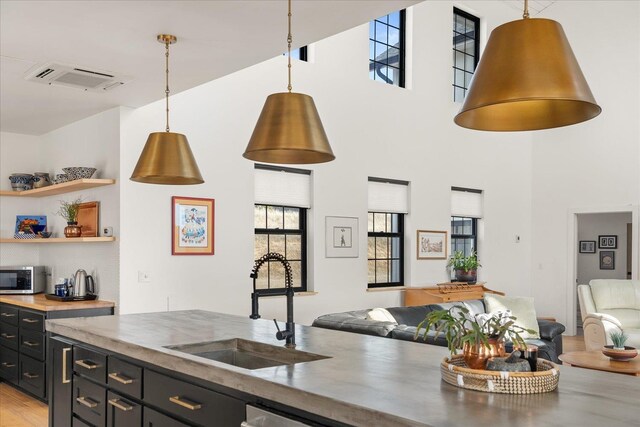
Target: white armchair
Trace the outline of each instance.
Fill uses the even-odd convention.
[[[627,345],[640,348],[640,281],[634,280],[606,280],[591,280],[589,285],[578,285],[578,295],[583,323],[585,345],[587,350],[599,350],[603,346],[612,344],[608,334],[613,331],[622,331],[629,336]]]

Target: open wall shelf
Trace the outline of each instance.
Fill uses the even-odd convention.
[[[84,190],[97,187],[116,184],[114,179],[79,179],[77,180],[71,181],[59,184],[54,184],[46,187],[33,189],[29,190],[19,191],[4,190],[0,191],[0,196],[17,197],[45,197],[55,195],[63,194],[76,191]],[[48,239],[52,241],[56,239]],[[3,241],[8,239],[2,239]]]
[[[52,244],[61,243],[65,244],[84,243],[90,243],[111,242],[115,241],[115,237],[90,237],[68,238],[51,238],[43,239],[45,238],[26,239],[0,238],[0,243],[30,244]]]

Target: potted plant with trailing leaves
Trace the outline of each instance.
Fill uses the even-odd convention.
[[[456,355],[458,350],[462,350],[465,362],[471,369],[484,369],[487,361],[490,357],[501,357],[505,355],[505,342],[508,340],[512,342],[514,348],[526,348],[526,343],[520,334],[524,332],[534,333],[535,332],[521,327],[515,324],[516,319],[509,310],[501,312],[473,314],[465,307],[460,305],[456,305],[447,310],[436,310],[428,313],[424,320],[418,325],[415,338],[421,337],[426,340],[430,330],[435,332],[434,339],[443,334],[447,341],[448,347],[452,355]]]
[[[69,238],[76,237],[81,237],[81,230],[82,226],[77,224],[77,218],[80,205],[83,201],[79,198],[72,201],[60,201],[60,206],[57,214],[62,217],[67,221],[67,226],[64,230],[65,237]]]
[[[461,282],[467,282],[473,285],[477,280],[477,269],[482,266],[478,261],[476,252],[472,251],[470,255],[465,257],[463,251],[456,251],[453,256],[449,260],[447,266],[452,267],[455,273],[455,280]]]
[[[602,351],[604,355],[614,360],[621,361],[628,361],[637,356],[637,351],[634,347],[626,346],[625,344],[629,337],[622,331],[618,332],[613,330],[609,335],[613,345],[605,345]]]

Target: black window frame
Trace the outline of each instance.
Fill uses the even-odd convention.
[[[398,11],[399,13],[399,43],[397,49],[399,50],[398,66],[399,74],[398,87],[405,88],[405,84],[406,68],[405,64],[406,52],[406,9],[402,9]],[[385,63],[376,61],[374,55],[374,59],[369,58],[369,71],[374,70],[374,74],[376,69],[375,65],[378,64],[381,66],[387,66],[390,62]],[[388,80],[385,76],[380,75],[379,79],[374,78],[373,81],[381,81],[390,85],[395,86],[393,82]],[[382,22],[377,18],[369,22],[369,25],[375,25],[376,21],[388,27],[392,25]],[[369,41],[381,43],[375,37],[375,30],[374,33],[374,40],[369,37]],[[387,43],[382,43],[390,47],[396,48],[395,46],[392,46]]]
[[[450,233],[451,241],[450,246],[451,244],[451,257],[454,253],[454,242],[457,240],[466,240],[471,238],[473,241],[473,251],[477,253],[478,251],[478,235],[477,231],[478,225],[478,218],[475,218],[463,216],[455,216],[451,215],[451,229]],[[469,234],[454,234],[454,222],[456,219],[465,220],[472,219],[472,232]],[[463,251],[465,256],[469,256],[471,254]]]
[[[300,259],[301,265],[301,286],[293,287],[295,292],[307,292],[307,266],[308,262],[307,255],[307,218],[308,208],[304,208],[296,206],[291,206],[259,203],[255,203],[253,207],[260,206],[283,208],[283,216],[285,208],[295,209],[299,209],[299,229],[256,228],[254,223],[254,240],[256,235],[301,235],[301,255]],[[258,275],[266,274],[269,287],[268,289],[256,289],[256,293],[261,296],[276,295],[281,295],[285,288],[284,284],[280,287],[271,288],[269,273],[270,264],[279,261],[267,261],[262,267]],[[285,257],[286,259],[286,237],[285,239]],[[265,209],[265,215],[267,215],[268,209]],[[255,239],[254,241],[254,255],[255,253]],[[267,248],[267,252],[271,251]]]
[[[474,74],[480,59],[480,18],[455,7],[453,9],[453,17],[454,27],[453,32],[459,34],[459,37],[472,38],[464,34],[457,33],[455,30],[456,15],[460,16],[475,23],[475,28],[473,40],[474,40],[474,62],[473,73],[471,73],[465,69],[456,68],[455,52],[459,52],[466,56],[471,56],[467,53],[456,49],[456,43],[454,38],[452,47],[454,54],[454,58],[452,66],[453,72],[453,81],[452,85],[453,89],[453,98],[454,102],[463,102],[468,90],[468,87],[464,81],[462,86],[456,84],[456,70],[463,71],[463,75],[470,74]],[[456,99],[456,88],[463,90],[464,97],[459,100]]]
[[[292,49],[292,52],[298,51],[298,57],[292,59],[296,59],[301,61],[308,62],[308,48],[306,45],[296,49]],[[286,57],[287,53],[288,52],[286,52],[282,54]]]
[[[405,253],[404,248],[404,230],[405,214],[392,212],[379,212],[369,211],[367,215],[374,214],[374,231],[375,229],[375,214],[385,214],[385,219],[387,214],[398,215],[398,232],[377,232],[368,230],[367,241],[367,248],[368,246],[369,238],[374,237],[374,238],[378,237],[391,238],[395,237],[399,238],[399,258],[394,258],[390,256],[386,258],[374,258],[369,258],[367,255],[367,264],[369,261],[384,260],[389,261],[389,265],[391,265],[390,261],[398,259],[400,265],[399,278],[399,282],[369,283],[368,281],[368,289],[404,286]]]

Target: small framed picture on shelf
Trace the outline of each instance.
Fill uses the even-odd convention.
[[[172,199],[172,255],[214,255],[214,211],[215,199],[183,197],[174,196]]]
[[[600,251],[600,269],[603,270],[615,270],[615,252],[613,251]]]
[[[39,233],[46,231],[47,223],[47,217],[38,215],[17,215],[14,233],[14,238],[19,239],[30,239],[38,237]]]
[[[595,254],[596,252],[596,241],[580,241],[579,244],[579,253],[591,254]]]
[[[601,249],[617,249],[617,235],[602,235],[598,236],[598,248]]]
[[[447,231],[417,230],[417,239],[416,243],[417,247],[417,259],[447,259],[448,245],[447,238],[448,234]]]

